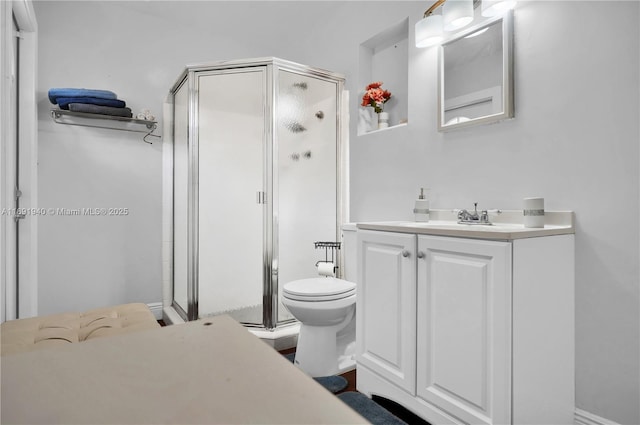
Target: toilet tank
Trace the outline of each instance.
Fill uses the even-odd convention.
[[[357,276],[357,229],[355,223],[345,223],[342,227],[342,247],[343,263],[342,278],[348,281],[356,282]]]

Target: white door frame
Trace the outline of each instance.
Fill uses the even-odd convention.
[[[7,240],[6,226],[14,220],[14,216],[7,213],[0,215],[0,256],[2,267],[0,274],[2,284],[0,294],[0,321],[37,315],[37,136],[37,110],[36,99],[37,77],[37,24],[31,0],[16,0],[12,1],[0,1],[0,46],[2,47],[0,57],[0,137],[3,155],[0,161],[0,198],[3,208],[13,208],[14,189],[8,186],[7,163],[16,159],[6,156],[8,141],[13,139],[13,122],[16,111],[9,96],[12,78],[11,62],[14,54],[13,31],[13,23],[14,15],[19,31],[19,73],[18,84],[19,102],[17,110],[19,118],[18,126],[20,151],[19,156],[19,178],[22,195],[20,199],[20,207],[33,211],[20,221],[18,233],[19,244],[18,289],[19,296],[17,310],[15,283],[6,279],[16,279],[11,275],[7,275],[6,261],[15,250],[12,241]]]

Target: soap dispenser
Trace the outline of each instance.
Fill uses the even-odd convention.
[[[429,222],[429,200],[425,196],[425,189],[421,187],[420,192],[418,199],[415,202],[415,206],[413,211],[415,215],[415,222]]]

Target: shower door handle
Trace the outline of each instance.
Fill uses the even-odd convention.
[[[266,204],[266,193],[262,191],[258,191],[257,193],[256,191],[256,202],[259,204]]]

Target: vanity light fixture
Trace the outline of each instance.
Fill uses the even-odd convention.
[[[415,24],[415,33],[416,47],[421,48],[428,47],[440,43],[443,39],[443,20],[442,15],[433,15],[429,16],[426,16]]]
[[[444,38],[443,31],[454,31],[464,27],[472,22],[474,18],[474,8],[477,7],[478,3],[482,2],[482,15],[486,17],[495,16],[514,8],[517,0],[437,0],[433,5],[426,10],[422,19],[415,24],[415,39],[416,47],[423,48],[435,45],[441,42]],[[439,6],[443,6],[441,14],[433,14]]]

